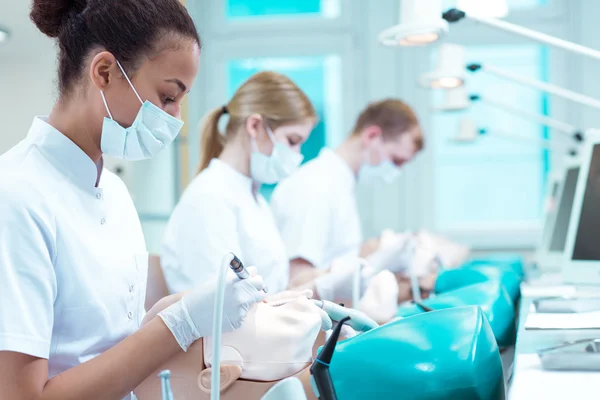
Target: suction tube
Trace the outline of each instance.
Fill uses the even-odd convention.
[[[212,367],[211,376],[211,400],[220,400],[220,360],[221,342],[224,300],[225,287],[227,272],[233,260],[240,260],[232,253],[228,253],[223,257],[219,271],[214,309],[212,340],[213,338],[212,353],[212,359],[211,363]]]
[[[358,264],[353,275],[353,279],[352,286],[353,284],[352,293],[352,307],[357,308],[360,301],[361,295],[361,276],[364,265],[362,260],[358,260]]]
[[[413,253],[413,257],[409,265],[409,269],[410,281],[412,292],[413,300],[416,302],[422,302],[422,297],[418,278],[415,270],[414,261],[413,263],[414,258],[414,254],[416,250],[416,245],[414,242],[415,240],[414,236],[409,239],[409,244],[412,248]]]
[[[344,323],[350,320],[350,317],[345,317],[337,324],[328,340],[310,368],[311,378],[311,383],[316,396],[320,400],[337,400],[337,396],[330,373],[329,368],[332,357]]]
[[[162,400],[174,400],[170,382],[171,373],[170,370],[163,370],[157,375],[160,377],[161,381],[161,386]]]

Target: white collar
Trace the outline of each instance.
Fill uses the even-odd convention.
[[[91,188],[95,187],[100,167],[94,163],[92,159],[79,147],[63,134],[47,122],[48,117],[35,117],[28,133],[27,140],[37,148],[50,162],[64,173],[74,179],[75,182],[85,188]]]
[[[335,151],[329,148],[323,148],[318,156],[323,158],[329,160],[332,167],[336,169],[339,174],[338,178],[343,180],[350,188],[354,189],[356,185],[357,178],[354,172],[345,160],[338,155]]]
[[[223,175],[232,182],[234,182],[248,191],[250,195],[253,191],[253,180],[249,177],[236,170],[232,166],[225,162],[217,158],[211,160],[208,169],[212,170],[218,173]]]

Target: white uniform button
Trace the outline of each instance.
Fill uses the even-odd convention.
[[[133,292],[135,288],[134,285],[130,285],[129,288],[129,292],[131,293]]]
[[[102,195],[99,193],[97,193],[96,196],[97,199],[101,199]]]
[[[131,320],[133,316],[132,312],[128,312],[127,316],[129,320],[130,319]]]
[[[106,222],[106,219],[104,218],[102,218],[100,222],[103,226]]]

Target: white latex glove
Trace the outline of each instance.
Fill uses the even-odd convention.
[[[335,260],[332,264],[330,271],[326,274],[315,279],[315,286],[320,299],[332,301],[337,300],[345,300],[349,301],[352,300],[354,275],[357,269],[364,265],[355,258],[341,258]],[[360,296],[362,297],[367,287],[372,276],[372,268],[367,265],[361,268],[360,288]]]
[[[399,289],[397,279],[391,271],[385,270],[380,272],[372,278],[368,288],[358,304],[357,308],[378,323],[383,324],[391,320],[396,314],[398,307],[398,303]]]
[[[202,337],[210,336],[212,332],[217,284],[215,278],[192,290],[181,299],[158,314],[172,333],[181,347],[185,351],[195,341]],[[250,278],[241,281],[232,271],[228,270],[225,286],[222,332],[229,332],[241,326],[248,311],[254,304],[263,300],[265,296],[263,278],[256,274],[256,267],[248,267]]]
[[[298,291],[288,291],[282,292],[269,296],[265,298],[264,302],[273,306],[282,305],[295,300],[300,297],[304,297],[308,299],[312,299],[313,295],[313,291],[309,289]],[[327,312],[320,308],[315,306],[315,311],[319,313],[322,321],[321,330],[326,331],[332,329],[333,323]]]
[[[412,261],[416,244],[412,235],[399,234],[392,238],[388,237],[382,239],[380,247],[377,251],[366,258],[366,259],[376,272],[386,269],[395,273],[401,273],[408,270]]]

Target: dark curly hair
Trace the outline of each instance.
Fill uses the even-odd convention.
[[[123,65],[130,74],[138,67],[138,63],[144,56],[148,56],[157,51],[156,46],[161,39],[170,35],[195,41],[200,45],[200,39],[194,23],[184,6],[177,0],[34,0],[30,15],[31,19],[41,32],[52,38],[56,38],[59,46],[58,82],[61,95],[66,94],[81,77],[85,61],[92,49],[100,47],[112,53]]]

